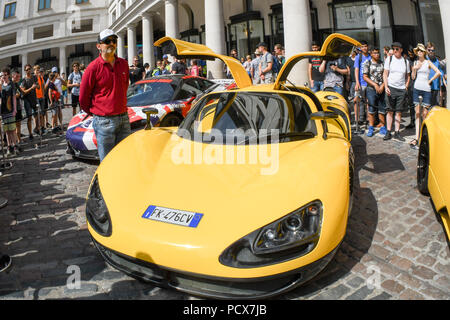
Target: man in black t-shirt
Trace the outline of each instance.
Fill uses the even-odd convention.
[[[24,107],[26,114],[27,118],[27,126],[29,134],[29,139],[32,140],[33,138],[32,132],[31,117],[34,116],[35,122],[35,133],[39,133],[38,121],[37,114],[37,103],[36,90],[39,86],[36,76],[32,75],[32,68],[30,64],[27,64],[24,68],[26,74],[22,81],[20,88],[23,96]]]
[[[357,53],[357,49],[353,49],[353,50],[350,56],[346,57],[346,63],[349,67],[350,69],[350,73],[346,78],[346,88],[348,95],[348,100],[349,102],[354,100],[355,96],[355,89],[356,83],[355,72],[354,63]]]
[[[130,84],[132,84],[145,78],[145,70],[140,63],[139,58],[139,56],[135,56],[133,59],[133,65],[129,67],[129,74]]]
[[[309,76],[310,86],[313,92],[316,92],[324,90],[323,89],[324,74],[318,71],[322,62],[322,58],[320,57],[311,57],[308,59],[309,61],[308,76]],[[320,47],[318,43],[314,41],[312,43],[312,51],[319,51]]]
[[[186,69],[187,71],[186,65],[180,60],[175,58],[175,62],[172,65],[172,74],[186,74]]]

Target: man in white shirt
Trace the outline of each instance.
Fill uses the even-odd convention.
[[[410,70],[409,61],[402,56],[403,49],[402,48],[402,44],[398,42],[394,42],[391,47],[394,51],[394,55],[386,59],[384,69],[384,74],[383,76],[385,85],[386,97],[386,112],[387,132],[383,139],[384,140],[388,140],[392,138],[391,134],[392,126],[394,119],[394,112],[395,114],[395,126],[394,139],[401,141],[406,141],[399,133],[401,118],[401,113],[404,108],[407,94],[407,87],[409,86],[410,78]]]
[[[272,69],[273,65],[273,58],[272,54],[268,52],[267,48],[268,48],[266,43],[262,42],[258,44],[258,48],[261,53],[261,56],[259,62],[259,72],[260,82],[265,84],[274,82],[274,78]]]

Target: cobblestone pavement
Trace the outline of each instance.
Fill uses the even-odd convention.
[[[334,259],[319,276],[303,286],[276,299],[450,299],[450,255],[449,246],[439,217],[434,213],[430,199],[419,194],[416,188],[416,163],[417,151],[409,149],[407,142],[390,141],[384,142],[380,135],[369,138],[362,136],[354,137],[353,146],[356,157],[356,182],[354,206],[348,225],[348,232]],[[197,299],[188,295],[139,282],[106,265],[91,243],[84,215],[85,206],[84,201],[90,180],[97,166],[94,162],[75,161],[65,153],[65,138],[46,135],[44,141],[48,145],[40,150],[36,150],[28,143],[20,156],[12,159],[14,166],[0,177],[0,194],[9,200],[9,204],[0,211],[0,251],[9,253],[13,258],[13,267],[10,273],[0,273],[0,299],[64,299],[68,298],[101,299]],[[80,289],[71,289],[67,286],[74,265],[80,268],[82,281]],[[70,117],[69,110],[64,109],[66,124]]]

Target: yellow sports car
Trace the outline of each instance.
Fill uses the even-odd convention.
[[[330,262],[344,238],[352,199],[354,167],[348,107],[344,97],[332,92],[314,93],[307,88],[294,86],[287,76],[295,63],[312,56],[320,56],[329,61],[350,53],[358,42],[344,35],[334,34],[327,38],[320,52],[306,52],[292,57],[284,64],[275,83],[253,86],[245,70],[237,60],[214,53],[207,47],[166,37],[156,42],[167,53],[183,58],[221,59],[230,68],[239,89],[206,94],[198,101],[178,128],[149,128],[135,132],[115,147],[100,164],[93,178],[87,196],[86,213],[89,231],[96,246],[106,261],[114,267],[130,275],[158,285],[177,289],[191,294],[213,298],[265,298],[290,290],[312,278]]]
[[[418,159],[417,174],[417,183],[419,191],[425,195],[431,195],[432,200],[436,210],[440,215],[443,224],[448,238],[450,238],[450,219],[448,211],[450,203],[450,170],[448,161],[450,158],[450,110],[439,107],[434,107],[428,114],[422,125]]]

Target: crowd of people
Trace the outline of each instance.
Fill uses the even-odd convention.
[[[26,120],[26,124],[28,131],[28,140],[33,141],[36,135],[42,135],[50,131],[54,134],[59,136],[63,134],[62,112],[61,110],[68,101],[68,91],[71,90],[72,100],[73,114],[76,113],[78,102],[77,97],[82,73],[79,62],[73,64],[73,71],[67,79],[65,74],[60,74],[57,67],[54,67],[49,70],[45,70],[38,65],[34,65],[26,64],[23,69],[24,73],[23,78],[21,70],[17,69],[3,68],[0,74],[2,86],[1,91],[1,118],[3,126],[3,130],[6,136],[6,156],[10,157],[22,152],[23,136],[21,129],[21,123]]]
[[[436,56],[435,45],[430,42],[425,45],[420,43],[405,50],[400,42],[395,42],[389,47],[384,47],[382,52],[379,47],[371,46],[366,41],[361,41],[361,47],[355,48],[349,57],[342,57],[333,61],[326,61],[319,57],[310,57],[308,73],[311,91],[327,90],[334,91],[346,97],[353,109],[353,120],[356,127],[356,133],[363,134],[367,130],[366,136],[373,137],[377,129],[385,140],[395,139],[401,141],[406,141],[400,134],[400,126],[403,114],[409,110],[410,116],[410,124],[405,128],[410,129],[415,128],[415,138],[409,142],[412,149],[418,149],[420,117],[425,118],[431,107],[445,104],[444,100],[446,95],[446,60],[441,60]],[[311,51],[320,51],[320,45],[316,42],[312,42]]]

